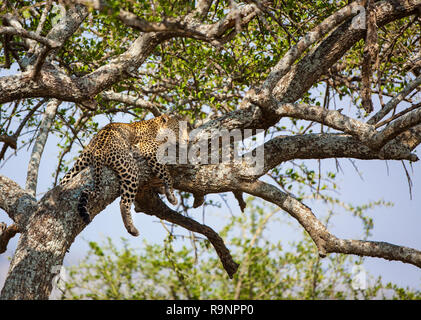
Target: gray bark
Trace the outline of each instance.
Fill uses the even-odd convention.
[[[213,133],[220,129],[270,128],[283,117],[311,120],[338,130],[340,134],[315,134],[275,138],[265,144],[265,166],[263,174],[283,162],[294,158],[313,159],[348,157],[363,159],[389,159],[418,161],[417,157],[410,152],[421,142],[421,118],[419,110],[414,110],[395,120],[386,128],[379,131],[371,124],[347,117],[339,112],[308,105],[295,104],[356,42],[364,37],[364,31],[350,28],[349,9],[329,19],[287,54],[262,86],[247,92],[238,109],[202,125],[203,133]],[[258,13],[257,7],[253,5],[244,6],[238,11],[228,13],[225,19],[208,26],[200,20],[209,8],[209,1],[199,1],[197,9],[191,14],[181,18],[178,24],[157,25],[145,23],[135,16],[121,15],[121,21],[144,31],[132,44],[127,51],[107,64],[84,76],[71,77],[48,61],[48,56],[74,33],[89,13],[83,5],[75,6],[46,37],[31,33],[26,34],[15,25],[15,30],[1,28],[0,33],[17,32],[28,40],[36,59],[30,60],[21,74],[0,78],[0,104],[18,99],[42,97],[80,103],[90,108],[96,108],[94,97],[101,93],[109,99],[133,101],[133,97],[126,97],[105,91],[116,83],[129,77],[147,58],[160,43],[172,37],[189,37],[220,45],[229,39],[223,36],[227,31],[246,24]],[[28,192],[6,177],[0,175],[0,206],[14,222],[21,234],[1,295],[1,299],[47,299],[51,291],[54,274],[51,268],[62,264],[65,253],[85,226],[77,213],[77,205],[81,191],[92,183],[91,168],[87,168],[64,187],[59,186],[49,191],[38,201],[34,198],[36,178],[28,176]],[[406,262],[421,267],[421,251],[385,243],[338,239],[330,233],[309,208],[293,197],[282,192],[275,187],[257,180],[262,174],[249,175],[246,163],[223,163],[208,165],[172,165],[171,169],[175,188],[198,195],[195,205],[199,205],[205,194],[233,191],[240,200],[242,191],[259,197],[279,206],[297,220],[313,239],[322,257],[331,251],[384,258]],[[377,23],[379,27],[391,21],[417,13],[421,7],[421,1],[378,1],[375,6]],[[116,175],[107,168],[102,175],[101,192],[90,211],[92,219],[119,196],[119,185]],[[149,214],[155,210],[161,214],[170,212],[159,203],[149,207],[137,200],[136,211],[142,210]],[[145,162],[139,161],[141,186],[145,186],[152,177]],[[303,52],[312,44],[320,40],[320,44],[303,57]],[[155,106],[143,101],[138,101],[156,112]],[[231,270],[236,270],[235,263],[229,263]],[[228,256],[223,248],[221,256]],[[326,32],[331,30],[331,34],[324,38]],[[214,236],[208,229],[207,235]]]

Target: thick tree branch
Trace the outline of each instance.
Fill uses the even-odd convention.
[[[387,142],[392,140],[400,134],[408,129],[421,123],[421,109],[416,109],[398,118],[383,130],[377,132],[374,126],[354,119],[347,116],[338,111],[325,109],[321,107],[304,104],[297,104],[281,103],[272,99],[266,103],[264,109],[268,109],[269,102],[271,106],[271,112],[276,118],[289,117],[306,120],[314,121],[328,126],[334,129],[340,130],[353,136],[369,147],[374,150],[380,150]],[[261,105],[260,94],[254,95],[250,94],[248,100],[257,105]]]
[[[158,44],[173,37],[174,33],[160,33],[153,32],[143,34],[135,40],[128,50],[120,56],[112,60],[108,64],[101,67],[89,74],[77,80],[77,86],[84,88],[86,98],[93,97],[104,90],[108,88],[115,83],[130,76],[137,71],[137,70],[152,52]]]
[[[421,252],[415,249],[396,245],[385,242],[356,240],[348,240],[333,238],[326,242],[325,247],[327,253],[336,253],[351,254],[361,256],[365,256],[381,258],[392,261],[400,261],[405,263],[409,263],[421,268]]]
[[[409,148],[407,149],[411,150],[415,149],[421,142],[421,125],[417,125],[404,132],[399,135],[393,140],[387,143],[386,146],[394,145],[395,143],[403,146]]]
[[[351,28],[351,20],[345,22],[330,34],[319,46],[315,48],[295,65],[291,69],[278,83],[274,90],[273,94],[278,100],[286,102],[295,102],[316,83],[321,76],[327,72],[356,42],[364,37],[365,33],[364,29]],[[416,14],[421,7],[420,1],[416,0],[398,0],[394,1],[380,1],[375,3],[375,9],[377,21],[377,25],[379,28],[394,20]]]
[[[403,132],[404,132],[413,127],[421,123],[421,109],[416,109],[404,115],[392,122],[382,130],[375,135],[372,139],[374,147],[381,148],[384,144],[393,139]]]
[[[28,48],[32,48],[36,43],[36,41],[40,41],[44,41],[37,35],[32,32],[29,32],[25,30],[22,26],[21,22],[12,15],[8,13],[2,15],[2,19],[3,25],[8,26],[9,26],[15,30],[9,29],[4,29],[4,33],[6,34],[12,32],[18,33],[22,36],[24,37],[24,42],[25,44]],[[37,39],[35,41],[31,39],[31,38],[35,37]],[[25,34],[27,36],[23,36]]]
[[[0,104],[24,98],[32,98],[41,97],[56,98],[63,101],[71,101],[78,102],[89,100],[84,91],[83,87],[53,65],[44,62],[46,55],[52,47],[46,47],[39,46],[34,49],[34,53],[27,57],[24,67],[32,66],[32,69],[17,75],[0,77]],[[52,41],[58,42],[61,46],[75,32],[86,17],[88,12],[85,6],[77,5],[66,11],[66,15],[51,29],[46,38]]]
[[[278,136],[270,140],[264,144],[265,165],[264,172],[266,172],[283,162],[295,159],[315,159],[338,158],[352,158],[365,160],[376,159],[382,159],[399,160],[400,156],[403,160],[417,161],[418,159],[415,154],[412,154],[409,149],[401,145],[399,154],[397,151],[398,147],[394,148],[385,148],[381,152],[372,150],[356,138],[345,134],[304,134],[306,135],[286,136]]]
[[[174,33],[178,36],[184,37],[188,37],[210,42],[214,40],[221,40],[226,32],[237,25],[244,26],[257,15],[257,7],[253,4],[246,5],[239,9],[233,9],[229,11],[223,19],[213,24],[205,24],[196,19],[196,15],[202,16],[208,9],[208,3],[204,5],[199,6],[197,12],[195,9],[192,13],[182,17],[163,20],[162,22],[149,22],[141,18],[130,12],[123,10],[119,12],[118,16],[123,23],[142,32],[161,32]]]
[[[299,119],[309,120],[324,124],[334,129],[336,129],[352,135],[364,142],[368,144],[371,138],[376,132],[374,126],[372,126],[344,115],[338,111],[325,109],[321,107],[304,104],[289,104],[277,103],[276,109],[273,110],[277,116],[284,117],[291,117]]]
[[[32,63],[32,68],[30,76],[31,79],[36,79],[39,75],[42,66],[48,55],[51,51],[60,47],[64,45],[68,38],[73,35],[75,31],[79,28],[79,26],[88,15],[88,11],[85,6],[77,5],[72,5],[67,11],[66,9],[66,14],[60,20],[50,31],[46,37],[57,43],[56,47],[47,46],[43,47],[39,46],[34,49],[34,53],[31,57]]]

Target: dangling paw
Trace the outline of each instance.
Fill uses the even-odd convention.
[[[126,229],[128,232],[129,233],[133,236],[135,237],[139,236],[140,233],[139,232],[134,226],[128,227],[126,225]]]
[[[173,191],[170,188],[166,187],[165,189],[165,193],[168,201],[173,205],[176,205],[178,203],[177,199],[174,195]]]

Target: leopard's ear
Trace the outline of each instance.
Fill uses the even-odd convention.
[[[167,123],[169,119],[169,116],[165,114],[164,113],[161,117],[163,123]]]

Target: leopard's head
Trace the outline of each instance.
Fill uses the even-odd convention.
[[[154,119],[159,120],[159,128],[161,132],[167,134],[172,132],[174,136],[177,143],[187,143],[189,135],[190,129],[190,124],[181,116],[177,114],[167,115],[169,114],[164,114]]]

